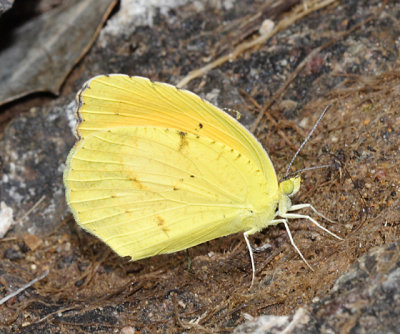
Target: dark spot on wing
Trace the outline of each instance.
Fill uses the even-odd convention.
[[[156,216],[157,221],[158,221],[157,225],[160,226],[164,225],[165,221],[161,216]]]
[[[187,133],[182,131],[178,131],[178,133],[180,137],[180,141],[178,151],[181,151],[182,150],[184,146],[188,145],[188,141],[186,137],[187,135]]]
[[[165,220],[160,216],[156,216],[157,222],[157,224],[165,234],[167,234],[168,237],[169,227],[168,229],[165,225]]]

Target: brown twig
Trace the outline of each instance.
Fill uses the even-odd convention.
[[[251,41],[247,41],[240,44],[230,53],[220,57],[212,62],[199,69],[192,71],[176,85],[178,88],[182,88],[192,80],[201,76],[213,69],[227,62],[237,58],[241,54],[249,49],[254,48],[263,44],[273,36],[285,29],[299,20],[315,11],[323,8],[333,3],[335,0],[323,0],[321,1],[314,1],[313,3],[309,3],[307,7],[303,5],[296,6],[289,15],[281,19],[275,27],[267,33],[263,34]]]

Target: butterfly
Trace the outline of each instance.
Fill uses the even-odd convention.
[[[249,250],[254,278],[255,268],[252,249],[248,236],[260,231],[268,226],[281,223],[285,225],[292,243],[304,261],[309,264],[294,243],[287,222],[290,218],[305,218],[337,238],[310,216],[292,213],[300,209],[309,208],[322,217],[310,204],[292,205],[290,198],[299,191],[301,179],[297,176],[278,181],[273,165],[267,153],[255,137],[235,119],[195,94],[164,83],[153,82],[146,78],[114,74],[97,76],[87,81],[77,95],[77,142],[68,155],[64,177],[66,200],[78,225],[102,240],[121,256],[137,260],[160,254],[176,252],[227,235],[242,232]]]

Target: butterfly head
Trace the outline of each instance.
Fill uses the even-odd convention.
[[[280,182],[279,186],[281,193],[289,197],[293,196],[294,195],[298,192],[300,188],[301,178],[298,174],[297,176],[286,179]]]
[[[276,215],[283,217],[285,217],[285,216],[288,210],[289,211],[292,206],[292,203],[290,197],[297,193],[300,189],[301,177],[298,175],[287,179],[283,179],[279,184],[280,195],[278,207],[278,211],[277,211]]]

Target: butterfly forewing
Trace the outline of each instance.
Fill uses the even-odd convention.
[[[205,137],[224,144],[245,155],[256,164],[268,180],[269,188],[275,192],[279,187],[273,166],[267,154],[255,137],[238,122],[218,108],[190,92],[164,83],[153,82],[148,79],[140,77],[131,77],[124,75],[117,74],[113,75],[95,77],[86,83],[78,96],[80,106],[78,110],[78,115],[81,122],[76,129],[81,139],[100,130],[124,126],[135,126],[171,128]]]

